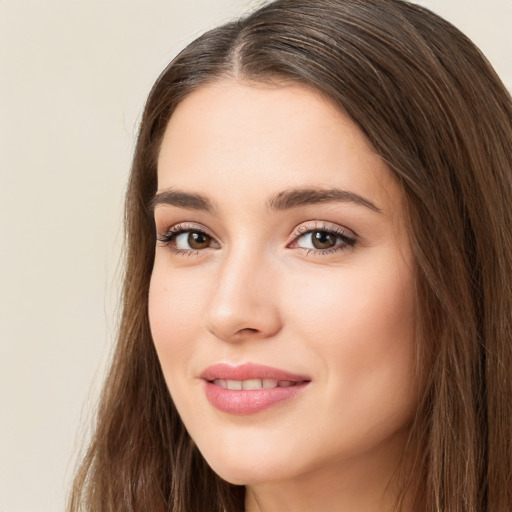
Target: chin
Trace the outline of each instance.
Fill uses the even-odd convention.
[[[286,479],[291,477],[290,472],[290,462],[281,464],[276,460],[264,461],[259,458],[238,455],[230,456],[223,455],[218,457],[205,458],[206,462],[219,477],[231,484],[238,485],[252,485],[259,484]]]

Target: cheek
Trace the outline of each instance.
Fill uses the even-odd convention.
[[[190,381],[197,385],[192,368],[192,362],[199,349],[198,344],[198,331],[202,324],[202,302],[204,298],[204,290],[199,283],[190,283],[190,276],[186,279],[178,272],[170,272],[166,265],[156,259],[150,284],[148,305],[149,323],[154,344],[162,369],[164,378],[175,405],[181,413],[189,417],[196,417],[198,413],[191,405],[188,398],[191,394]]]
[[[302,314],[296,316],[298,328],[309,345],[310,360],[315,361],[316,379],[323,391],[317,404],[319,410],[330,411],[318,420],[319,428],[330,450],[336,450],[341,445],[348,450],[366,449],[411,422],[417,406],[418,395],[414,383],[415,348],[414,333],[414,305],[412,279],[408,272],[389,267],[370,269],[360,273],[354,269],[332,274],[329,280],[316,279],[316,286],[303,284],[309,293],[295,297],[295,309]],[[340,429],[344,431],[344,436],[336,436]]]
[[[329,269],[325,272],[319,272],[314,275],[295,276],[294,281],[300,293],[288,293],[288,314],[296,319],[304,329],[317,336],[318,340],[337,340],[335,345],[339,346],[344,339],[356,337],[369,343],[393,339],[400,333],[411,333],[414,324],[413,319],[414,304],[412,279],[407,270],[390,266],[383,268],[381,266],[360,271],[356,268]]]
[[[198,286],[191,285],[190,280],[185,280],[181,278],[179,273],[172,274],[162,265],[157,260],[152,274],[149,292],[148,311],[151,331],[156,350],[164,369],[170,364],[175,365],[184,364],[194,349],[191,342],[193,332],[201,325],[202,313],[202,302],[205,290]]]
[[[410,271],[400,260],[396,261],[385,254],[375,259],[379,265],[348,268],[330,269],[326,273],[318,272],[313,279],[297,281],[302,293],[293,295],[288,313],[295,318],[296,334],[309,341],[310,348],[318,357],[322,375],[326,375],[330,385],[353,391],[357,388],[364,394],[366,388],[377,396],[380,386],[386,396],[401,393],[404,381],[411,381],[415,355],[414,332],[415,334],[413,281]]]

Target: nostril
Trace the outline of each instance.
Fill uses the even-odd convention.
[[[244,328],[237,332],[240,334],[244,334],[244,333],[248,334],[251,333],[255,333],[259,332],[258,329],[252,328]]]

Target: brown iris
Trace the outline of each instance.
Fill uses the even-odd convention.
[[[326,249],[334,247],[336,243],[338,237],[334,234],[324,231],[312,231],[311,236],[312,245],[317,249]]]
[[[200,249],[204,249],[210,246],[211,242],[211,237],[204,233],[195,231],[191,231],[187,238],[187,242],[189,246],[193,249],[199,250]]]

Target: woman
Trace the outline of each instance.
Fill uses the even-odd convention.
[[[69,510],[108,510],[237,511],[504,511],[512,508],[512,211],[512,107],[509,94],[475,46],[452,26],[423,8],[397,0],[276,0],[246,18],[208,32],[186,48],[161,75],[150,94],[142,121],[126,201],[127,253],[123,316],[117,349],[105,387],[92,442],[76,478]]]

